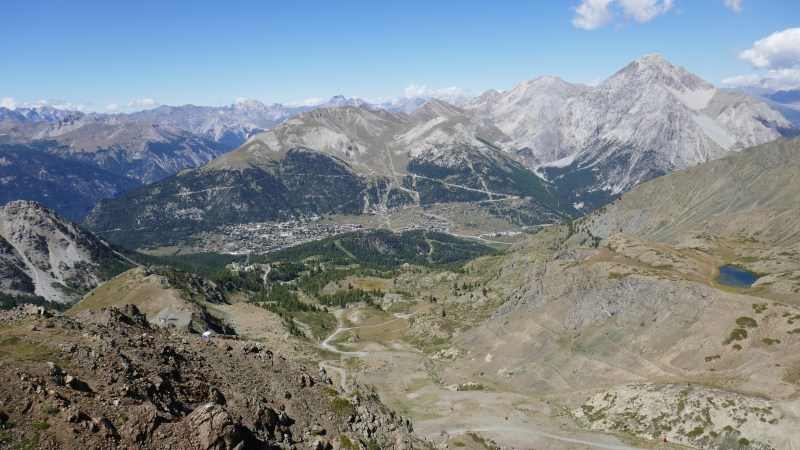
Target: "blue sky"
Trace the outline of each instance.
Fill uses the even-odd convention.
[[[342,94],[370,99],[400,97],[407,93],[481,92],[489,88],[507,89],[522,80],[551,74],[572,82],[597,83],[642,55],[655,52],[717,85],[730,76],[750,82],[774,69],[788,77],[797,76],[800,42],[787,33],[755,49],[753,44],[777,32],[800,27],[800,3],[796,0],[689,0],[393,1],[163,1],[76,1],[2,0],[4,39],[0,40],[0,97],[5,106],[32,104],[42,101],[89,110],[131,110],[159,104],[223,105],[240,98],[287,103]],[[739,55],[748,50],[779,53],[772,59],[744,58]]]

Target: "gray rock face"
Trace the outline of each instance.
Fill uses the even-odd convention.
[[[52,301],[68,301],[96,286],[116,271],[107,272],[108,266],[118,266],[118,271],[130,268],[133,264],[114,252],[106,242],[60,217],[53,211],[35,202],[15,201],[0,207],[0,290],[14,294],[35,294]]]
[[[505,315],[518,308],[536,309],[550,302],[558,302],[565,311],[564,327],[568,330],[576,331],[592,325],[603,319],[613,318],[616,325],[623,328],[636,325],[646,312],[657,316],[668,315],[688,315],[703,308],[710,291],[696,283],[630,274],[625,276],[609,274],[614,270],[605,264],[583,265],[571,267],[557,261],[542,264],[539,270],[531,274],[529,281],[495,312],[495,316]]]
[[[589,209],[602,205],[615,196],[640,183],[671,172],[722,157],[736,151],[784,136],[792,137],[799,132],[788,120],[762,102],[737,93],[720,90],[683,68],[674,66],[659,55],[647,55],[631,63],[596,87],[571,85],[555,78],[546,77],[520,84],[505,94],[485,94],[468,105],[468,111],[493,122],[512,139],[507,145],[538,167],[538,172],[569,193],[573,201]]]

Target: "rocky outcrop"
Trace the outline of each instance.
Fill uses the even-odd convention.
[[[700,285],[682,280],[674,280],[636,274],[626,274],[614,271],[614,266],[602,264],[584,266],[560,267],[557,262],[551,262],[532,276],[529,281],[495,312],[495,316],[507,314],[517,308],[535,309],[549,302],[557,301],[567,309],[564,324],[568,330],[577,330],[591,325],[602,319],[610,318],[620,327],[628,327],[638,323],[645,312],[657,315],[671,314],[688,315],[703,308],[710,291]]]
[[[752,396],[689,385],[634,384],[616,387],[593,395],[582,405],[572,411],[577,420],[590,429],[631,434],[647,439],[663,440],[697,448],[714,449],[768,449],[793,448],[793,432],[800,427],[797,418],[778,403]]]
[[[198,407],[184,419],[187,424],[189,440],[195,444],[195,448],[203,450],[238,450],[245,447],[241,428],[241,424],[234,422],[227,410],[223,406],[212,403],[208,403]]]
[[[375,391],[356,385],[351,395],[340,392],[329,378],[292,361],[292,353],[282,352],[285,344],[202,338],[186,334],[174,334],[151,327],[135,307],[111,308],[95,313],[87,312],[76,318],[22,307],[0,314],[0,328],[23,335],[12,341],[0,340],[0,399],[0,420],[15,422],[18,431],[10,436],[10,445],[36,440],[42,448],[184,448],[226,450],[253,448],[286,449],[308,448],[322,449],[362,447],[409,449],[417,441],[410,422],[382,406]],[[11,360],[6,357],[12,349],[28,352],[25,359]],[[46,355],[51,361],[39,360],[38,354]]]

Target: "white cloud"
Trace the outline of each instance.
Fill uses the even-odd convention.
[[[94,111],[93,103],[89,102],[85,103],[76,103],[58,98],[50,99],[42,99],[35,101],[25,101],[19,102],[10,97],[4,97],[0,99],[0,107],[6,107],[10,109],[23,108],[39,108],[48,107],[60,110],[64,110],[84,112]]]
[[[609,8],[610,4],[612,0],[582,0],[581,4],[574,8],[576,15],[572,22],[574,26],[588,30],[593,30],[608,23],[613,19],[614,15]]]
[[[581,0],[580,4],[573,8],[576,14],[572,21],[573,26],[587,30],[594,30],[613,21],[617,14],[614,9],[621,10],[623,16],[634,20],[639,23],[645,23],[660,15],[665,13],[672,8],[673,0]],[[617,24],[617,30],[623,25]]]
[[[306,98],[306,99],[289,103],[288,106],[298,107],[305,106],[314,106],[323,104],[325,101],[325,99],[317,97],[310,98]]]
[[[796,64],[800,63],[800,28],[789,28],[782,31],[776,32],[765,38],[758,40],[754,43],[753,48],[741,52],[738,57],[750,63],[754,68],[761,69],[767,68],[774,69],[778,69],[789,68]]]
[[[13,98],[9,97],[2,97],[2,99],[0,99],[0,107],[2,107],[10,109],[16,109],[17,105],[16,101]]]
[[[794,69],[776,69],[767,71],[765,74],[751,74],[735,76],[723,79],[721,83],[728,86],[759,86],[774,89],[795,89],[800,87],[800,70]]]
[[[49,101],[49,106],[56,109],[60,110],[75,111],[83,112],[87,110],[89,105],[83,104],[76,104],[69,101],[62,100],[58,99],[54,99]],[[48,102],[41,99],[39,106],[47,106]]]
[[[622,8],[625,16],[633,19],[640,23],[645,23],[666,12],[672,7],[673,0],[617,0],[618,5]]]
[[[743,8],[742,7],[742,0],[724,0],[724,4],[729,8],[735,12],[738,13],[742,12]]]
[[[431,89],[424,85],[411,84],[404,89],[403,97],[408,98],[429,98],[431,97],[443,99],[454,99],[459,97],[471,95],[471,93],[457,86],[453,86],[435,89]]]
[[[721,84],[729,86],[744,86],[756,84],[762,77],[757,74],[749,74],[745,75],[739,75],[726,78],[721,81]]]
[[[105,110],[109,112],[114,112],[116,111],[121,107],[117,104],[112,103],[110,104],[105,105]]]
[[[780,69],[776,70],[770,70],[767,75],[767,77],[775,80],[783,84],[788,85],[800,85],[800,70],[794,69]]]
[[[151,98],[141,98],[143,99],[138,99],[133,101],[128,104],[128,107],[149,107],[158,105],[157,101]]]

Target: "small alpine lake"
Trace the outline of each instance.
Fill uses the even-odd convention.
[[[720,284],[731,287],[740,288],[750,288],[755,281],[759,278],[756,274],[732,265],[724,265],[719,268],[719,275],[716,281]]]

